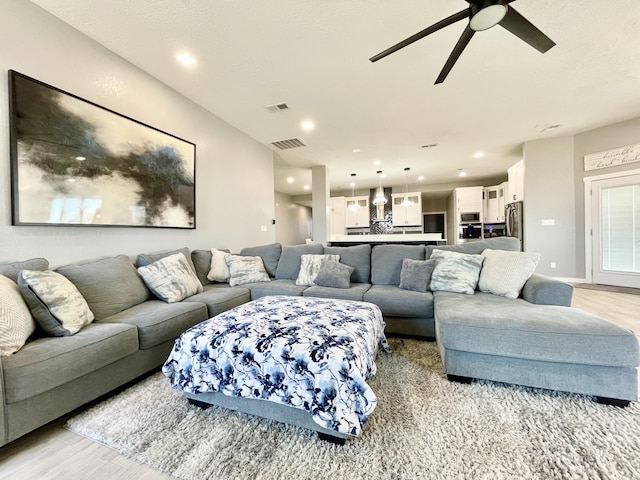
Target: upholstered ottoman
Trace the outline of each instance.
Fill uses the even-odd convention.
[[[514,299],[478,292],[472,295],[443,292],[434,292],[436,334],[446,374],[451,380],[482,379],[591,395],[601,402],[625,406],[631,401],[638,401],[638,367],[640,363],[638,340],[634,333],[599,317],[571,307],[534,305],[521,298]]]

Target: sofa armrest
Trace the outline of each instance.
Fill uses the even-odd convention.
[[[522,290],[522,297],[530,303],[546,305],[571,306],[573,293],[573,286],[565,282],[553,278],[538,274],[533,274],[526,282]]]

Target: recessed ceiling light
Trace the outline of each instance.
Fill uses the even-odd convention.
[[[292,177],[288,177],[287,180],[288,183],[292,183],[294,182],[294,178]]]
[[[360,153],[361,151],[362,150],[358,148],[354,148],[353,151],[353,153]]]
[[[480,158],[484,157],[484,153],[480,151],[476,152],[473,156],[475,158]]]
[[[310,186],[308,185],[304,185],[304,187],[303,187],[305,191],[306,191],[310,190]]]
[[[310,131],[314,129],[315,127],[315,123],[311,120],[305,120],[301,122],[301,128],[306,131]]]
[[[465,171],[462,169],[458,169],[457,173],[459,177],[465,177],[467,175]]]
[[[381,164],[381,161],[377,160],[373,162],[373,165],[377,166]]]
[[[356,183],[355,182],[351,182],[349,185],[349,186],[354,187],[355,187]]]
[[[197,61],[193,56],[188,53],[184,52],[186,53],[177,54],[176,59],[185,66],[189,66],[193,65],[197,63]]]
[[[420,181],[424,180],[424,176],[419,176],[418,179]]]

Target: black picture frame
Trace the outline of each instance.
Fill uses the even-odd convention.
[[[10,147],[11,177],[12,225],[140,227],[196,229],[195,167],[197,145],[10,69],[9,75]]]

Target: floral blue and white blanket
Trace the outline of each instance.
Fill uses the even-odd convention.
[[[370,303],[306,297],[268,296],[229,310],[197,325],[186,331],[176,341],[172,352],[161,370],[171,381],[173,388],[193,394],[205,392],[221,392],[226,395],[262,399],[308,411],[320,426],[353,436],[359,435],[376,405],[376,396],[365,381],[376,374],[375,360],[379,344],[390,352],[384,333],[385,325],[378,307]]]

